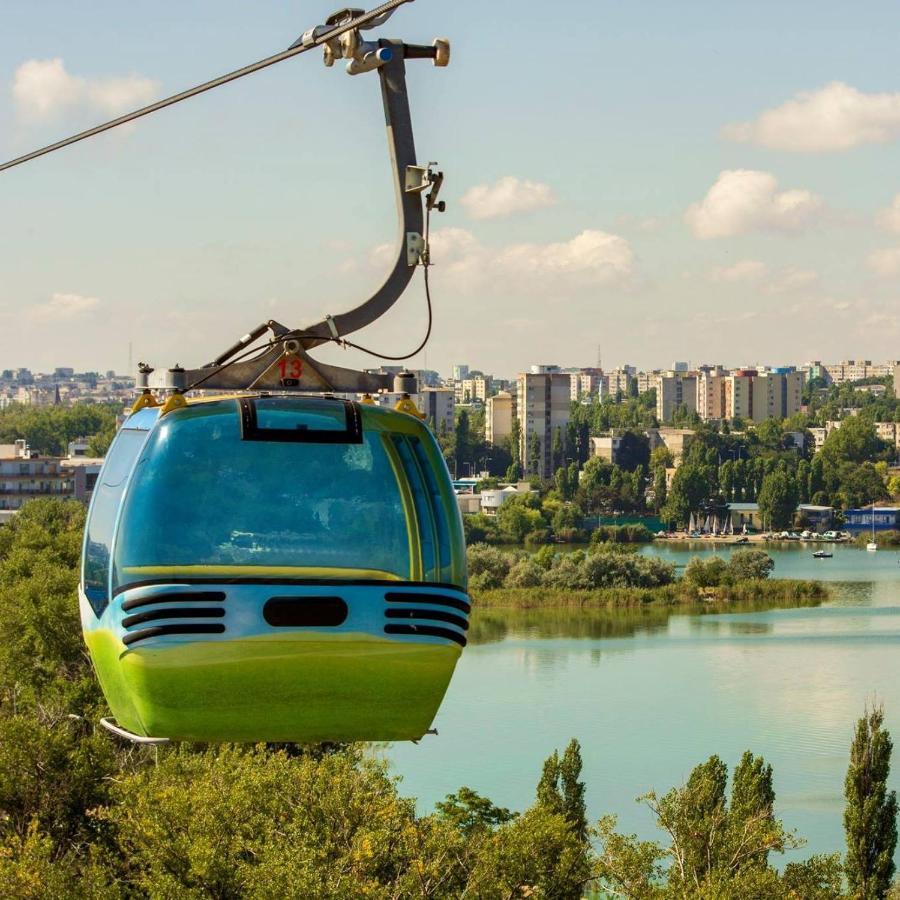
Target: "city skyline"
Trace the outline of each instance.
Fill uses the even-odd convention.
[[[895,358],[900,344],[900,182],[896,175],[900,85],[888,66],[900,10],[886,2],[872,5],[866,22],[842,4],[760,5],[758,25],[709,1],[643,16],[640,11],[573,0],[566,16],[549,17],[534,4],[519,5],[515,16],[464,0],[450,7],[421,3],[402,8],[384,33],[420,41],[447,33],[455,49],[450,70],[415,69],[411,81],[420,160],[437,157],[447,174],[448,214],[433,223],[435,339],[410,365],[447,371],[457,357],[494,359],[498,370],[514,373],[517,359],[570,359],[592,366],[599,342],[608,368],[628,362],[644,368],[672,358],[837,359],[849,342],[865,358]],[[125,369],[128,345],[157,367],[200,364],[265,317],[298,326],[353,305],[378,283],[394,221],[375,77],[352,79],[308,56],[114,134],[0,176],[7,216],[0,230],[0,355],[9,366],[46,366],[64,356],[74,366]],[[0,152],[5,158],[273,51],[331,10],[308,5],[300,12],[266,1],[249,13],[202,1],[187,14],[170,6],[122,9],[105,0],[86,10],[12,2],[0,44]],[[393,312],[366,333],[365,343],[395,354],[415,345],[424,328],[424,301],[418,281]],[[378,365],[371,357],[329,347],[322,360],[356,366]],[[595,43],[570,52],[575,21]]]

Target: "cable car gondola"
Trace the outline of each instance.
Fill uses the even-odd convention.
[[[125,423],[110,452],[96,488],[85,538],[83,619],[86,639],[105,693],[119,725],[135,734],[197,740],[416,740],[429,729],[466,639],[469,610],[462,529],[446,467],[430,430],[413,416],[351,402],[311,398],[247,396],[196,402],[161,416],[159,408],[140,410]]]
[[[349,73],[379,72],[401,229],[397,260],[383,285],[365,304],[297,331],[270,320],[260,325],[209,364],[187,371],[178,366],[159,373],[142,363],[136,384],[142,393],[113,442],[95,487],[86,525],[79,596],[85,640],[115,721],[103,720],[111,731],[137,741],[171,740],[297,742],[418,739],[428,732],[465,643],[469,612],[463,531],[449,473],[434,437],[418,416],[408,393],[416,389],[414,376],[357,372],[316,362],[307,351],[328,342],[355,347],[346,337],[382,317],[402,294],[418,267],[423,267],[430,316],[428,225],[444,175],[417,164],[405,81],[405,60],[426,59],[447,66],[450,45],[440,38],[429,47],[362,39],[361,31],[381,25],[405,0],[389,0],[370,12],[343,9],[281,53],[7,163],[2,171],[322,45],[327,66],[344,57]],[[369,393],[393,389],[404,395],[394,411],[373,405]]]

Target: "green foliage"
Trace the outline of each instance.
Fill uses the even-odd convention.
[[[455,793],[448,795],[445,800],[436,804],[436,809],[439,816],[467,834],[501,825],[513,820],[518,815],[505,808],[495,806],[489,799],[464,786]]]
[[[31,450],[42,455],[57,456],[65,455],[68,443],[77,438],[88,438],[92,446],[92,451],[107,447],[115,433],[116,417],[121,408],[116,405],[79,403],[69,407],[57,406],[37,407],[14,404],[0,411],[0,443],[10,443],[23,438],[27,441]]]
[[[800,498],[796,480],[784,470],[777,470],[764,476],[757,498],[760,514],[765,525],[770,528],[787,528],[792,524],[794,514]]]
[[[774,568],[774,560],[765,551],[754,548],[739,549],[733,553],[728,564],[728,572],[732,581],[758,580],[767,579]]]
[[[519,897],[545,897],[557,900],[580,900],[592,876],[588,850],[575,834],[564,815],[549,811],[539,804],[511,822],[498,829],[482,847],[471,873],[468,884],[469,896],[494,900]]]
[[[692,556],[687,565],[683,576],[685,581],[698,587],[716,587],[726,583],[728,574],[728,563],[720,557],[715,556],[705,559],[700,556]]]
[[[881,706],[870,710],[859,720],[851,747],[850,762],[845,782],[845,805],[844,822],[847,845],[845,871],[853,900],[881,900],[888,893],[895,870],[893,859],[898,839],[897,823],[898,807],[896,791],[887,792],[892,743],[889,733],[883,728],[884,716]]]
[[[645,526],[641,524],[629,524],[620,526],[611,525],[603,525],[594,530],[591,536],[591,542],[597,544],[610,543],[622,543],[626,544],[649,543],[654,539],[653,533]]]
[[[615,821],[611,816],[600,821],[598,832],[601,847],[598,868],[600,886],[628,898],[705,898],[709,900],[759,898],[789,898],[792,887],[818,883],[833,884],[834,864],[795,865],[790,871],[790,882],[768,864],[768,854],[800,845],[775,817],[771,768],[761,759],[746,752],[734,774],[730,803],[726,800],[727,767],[716,755],[694,769],[686,784],[659,797],[654,791],[642,798],[655,817],[657,825],[667,836],[666,844],[644,841],[615,832]],[[823,897],[840,897],[840,893],[819,895]]]
[[[477,544],[467,547],[467,559],[470,588],[474,590],[488,590],[501,587],[510,571],[512,558],[498,549],[485,544]]]
[[[682,526],[687,525],[692,513],[697,511],[704,500],[709,496],[710,488],[708,475],[703,466],[685,461],[675,472],[665,505],[659,512],[664,521],[675,523]]]

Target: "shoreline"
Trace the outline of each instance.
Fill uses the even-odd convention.
[[[688,609],[727,611],[741,607],[740,611],[761,611],[767,609],[818,606],[830,599],[832,590],[822,581],[789,579],[773,579],[741,582],[731,585],[700,588],[680,580],[670,585],[651,588],[604,588],[592,590],[574,590],[541,587],[525,588],[500,588],[473,593],[473,607],[477,609],[582,609],[616,611],[631,611],[643,609]]]

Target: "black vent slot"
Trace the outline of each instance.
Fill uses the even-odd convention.
[[[387,619],[417,619],[442,622],[454,625],[465,631],[469,629],[469,623],[463,618],[452,613],[439,610],[420,610],[409,608],[388,608],[385,614]]]
[[[208,608],[170,608],[144,611],[124,618],[121,625],[126,628],[152,621],[175,619],[191,619],[224,618],[225,610],[221,608],[212,607]]]
[[[145,606],[167,603],[184,602],[225,602],[226,594],[220,591],[188,591],[182,592],[163,593],[126,600],[122,605],[122,610],[126,612]]]
[[[455,642],[464,648],[467,643],[466,638],[457,632],[450,629],[435,626],[421,625],[390,624],[385,626],[384,631],[386,634],[397,635],[412,635],[438,637],[448,639]]]
[[[400,592],[387,592],[385,596],[386,601],[390,603],[419,604],[445,606],[458,610],[468,615],[471,609],[470,603],[454,597],[442,595],[426,593]]]
[[[123,643],[127,646],[149,638],[172,635],[219,634],[226,632],[224,624],[187,623],[189,624],[167,624],[155,626],[126,634],[123,638]]]
[[[336,627],[341,625],[347,620],[348,610],[346,602],[339,597],[329,596],[322,597],[296,596],[294,597],[274,597],[268,600],[263,609],[263,615],[267,623],[273,627],[286,628],[321,627]]]

